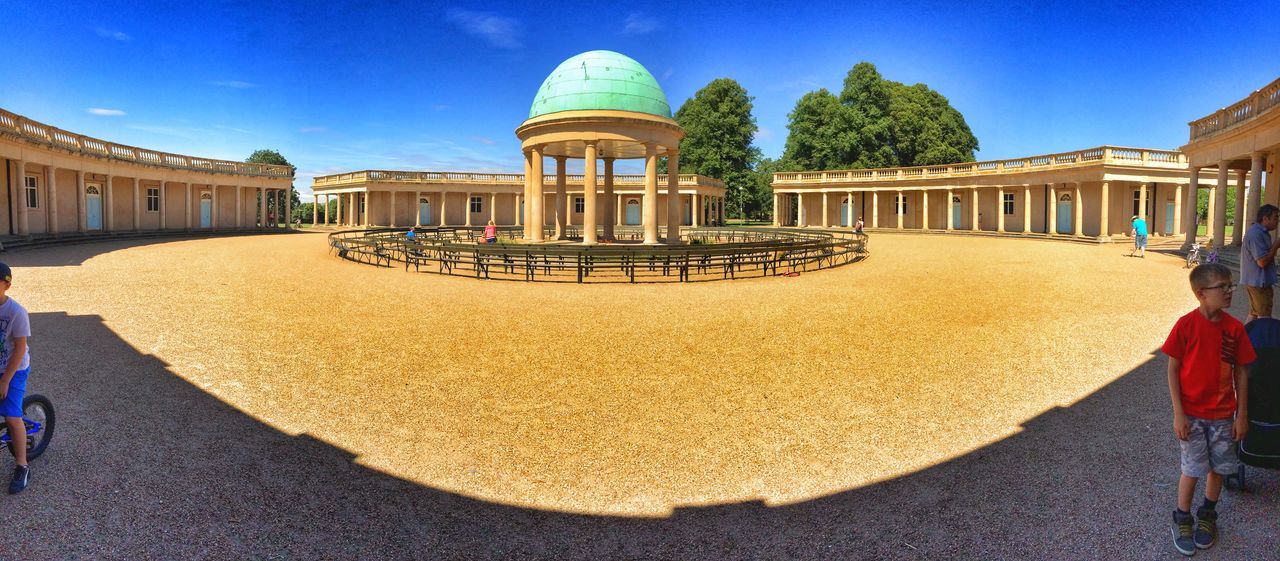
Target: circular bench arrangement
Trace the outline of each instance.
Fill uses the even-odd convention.
[[[864,259],[868,255],[866,235],[843,231],[812,231],[770,228],[681,228],[682,244],[646,245],[631,241],[644,238],[642,228],[617,227],[618,242],[587,245],[572,242],[579,234],[572,226],[565,233],[565,241],[533,244],[522,239],[522,227],[500,228],[498,243],[488,244],[481,239],[483,228],[470,228],[414,228],[415,237],[409,238],[405,228],[339,231],[328,235],[330,251],[347,260],[389,267],[399,263],[407,270],[490,279],[565,282],[629,282],[700,281],[789,274],[838,266]]]

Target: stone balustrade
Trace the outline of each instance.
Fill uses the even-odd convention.
[[[496,173],[392,171],[387,170],[366,170],[353,172],[314,177],[313,187],[328,187],[376,182],[389,183],[454,184],[475,184],[492,185],[497,184],[522,185],[524,181],[524,174]],[[683,186],[698,186],[724,188],[723,181],[694,174],[679,174],[679,184]],[[640,174],[614,175],[614,186],[631,185],[643,186],[644,175]],[[568,174],[565,182],[570,185],[582,185],[584,181],[582,174]],[[545,175],[544,184],[554,186],[556,179],[554,175]],[[657,180],[658,184],[665,185],[667,180],[667,174],[659,174]],[[603,178],[598,177],[597,182],[603,187]]]
[[[290,166],[250,163],[203,158],[155,151],[106,141],[70,132],[38,122],[0,108],[0,133],[14,136],[22,140],[56,148],[85,156],[133,162],[145,165],[209,173],[292,178],[295,170]]]
[[[1280,106],[1280,78],[1255,91],[1247,97],[1206,117],[1190,122],[1190,143],[1205,139],[1240,124],[1257,118],[1263,114]]]
[[[912,180],[957,177],[967,177],[1048,170],[1095,165],[1099,163],[1169,168],[1186,168],[1186,157],[1181,152],[1108,146],[1093,148],[1064,153],[1041,155],[1015,159],[950,164],[946,165],[806,172],[774,172],[773,185],[830,183],[882,182],[888,180]]]

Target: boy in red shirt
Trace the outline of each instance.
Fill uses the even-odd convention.
[[[1229,269],[1216,263],[1197,266],[1190,274],[1190,284],[1201,306],[1179,319],[1161,349],[1169,357],[1168,382],[1173,411],[1173,428],[1181,447],[1181,475],[1178,488],[1178,503],[1172,530],[1175,546],[1184,555],[1193,555],[1196,549],[1207,549],[1216,542],[1217,504],[1224,476],[1235,472],[1238,465],[1233,443],[1241,440],[1247,430],[1247,366],[1256,360],[1256,354],[1240,322],[1223,310],[1231,305],[1233,286]],[[1193,520],[1189,510],[1197,481],[1207,475],[1204,503],[1196,512],[1197,523],[1193,530]]]

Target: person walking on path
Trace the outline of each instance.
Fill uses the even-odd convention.
[[[1273,242],[1271,234],[1280,224],[1280,208],[1267,203],[1258,209],[1256,222],[1250,226],[1245,235],[1241,249],[1241,269],[1240,276],[1241,284],[1246,287],[1250,302],[1250,309],[1245,324],[1259,317],[1271,317],[1273,308],[1274,286],[1277,282],[1276,256],[1280,248],[1280,238]]]
[[[1145,219],[1135,215],[1131,219],[1132,226],[1130,235],[1134,237],[1134,251],[1139,253],[1140,257],[1145,258],[1145,248],[1147,244],[1148,236],[1148,231]]]
[[[497,228],[494,220],[489,220],[484,229],[483,236],[486,244],[493,244],[497,242]]]

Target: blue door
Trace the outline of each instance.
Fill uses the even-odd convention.
[[[1071,194],[1067,193],[1063,193],[1059,197],[1057,205],[1056,230],[1057,234],[1069,234],[1073,232],[1072,217],[1072,205]]]
[[[842,203],[840,207],[840,226],[845,227],[850,227],[848,220],[849,199],[845,198]]]
[[[958,196],[953,196],[952,201],[952,220],[954,228],[961,228],[962,220],[962,208],[961,198]]]
[[[100,191],[98,186],[94,185],[86,187],[86,218],[88,230],[102,230],[102,204]]]
[[[212,201],[210,195],[207,193],[202,193],[200,200],[200,228],[210,228],[212,224]]]
[[[431,224],[430,201],[426,198],[420,198],[418,210],[418,224],[427,225]]]
[[[626,225],[639,225],[641,222],[641,210],[639,200],[631,199],[626,202]]]
[[[1175,204],[1172,202],[1166,202],[1166,217],[1165,222],[1164,235],[1174,235],[1174,230]]]

